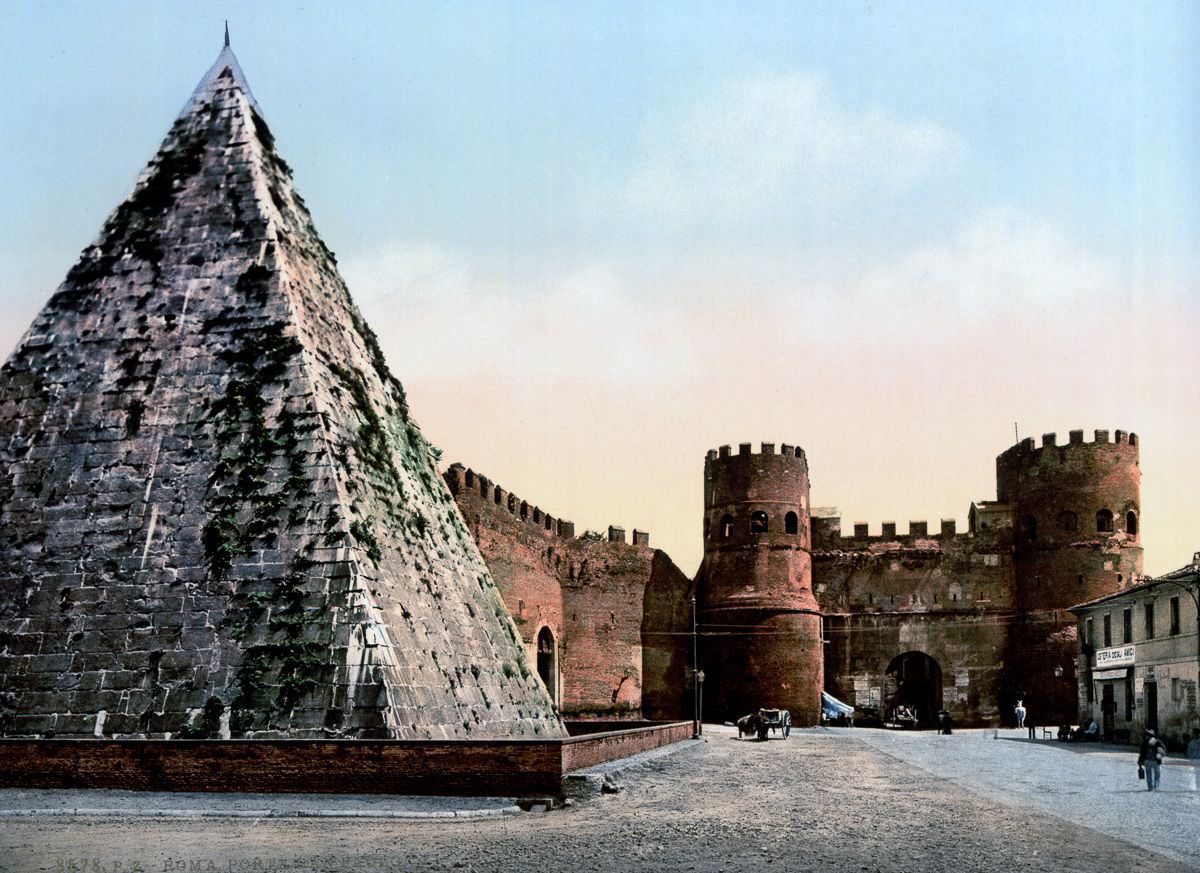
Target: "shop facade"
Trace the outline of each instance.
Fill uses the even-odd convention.
[[[1096,720],[1102,737],[1113,742],[1138,742],[1147,728],[1152,728],[1174,748],[1182,748],[1200,729],[1197,695],[1200,682],[1200,629],[1197,606],[1200,596],[1200,552],[1191,564],[1166,575],[1141,581],[1123,591],[1071,607],[1078,620],[1078,683],[1080,723]]]

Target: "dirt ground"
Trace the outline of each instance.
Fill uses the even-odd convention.
[[[79,873],[238,871],[472,871],[873,871],[927,873],[994,870],[1104,873],[1189,870],[1194,868],[1058,818],[990,800],[908,764],[853,737],[853,733],[795,733],[788,741],[744,742],[714,731],[703,744],[654,761],[620,776],[626,790],[560,810],[471,821],[386,821],[375,819],[197,819],[11,818],[0,820],[0,869],[7,871],[55,871]]]

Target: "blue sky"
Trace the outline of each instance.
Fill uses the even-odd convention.
[[[770,440],[805,444],[814,465],[814,502],[842,505],[846,521],[964,516],[970,500],[993,496],[992,459],[1011,443],[1014,419],[1024,436],[1076,428],[1125,428],[1142,433],[1147,569],[1161,573],[1191,558],[1200,467],[1187,437],[1200,423],[1195,377],[1200,206],[1200,14],[1194,4],[905,4],[197,3],[10,3],[0,45],[0,298],[7,308],[0,343],[7,350],[129,188],[220,46],[222,20],[304,196],[433,441],[548,510],[588,525],[647,526],[689,573],[698,559],[702,452],[722,442]]]

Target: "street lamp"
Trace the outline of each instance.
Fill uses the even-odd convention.
[[[691,599],[692,621],[691,637],[692,649],[692,660],[691,673],[693,697],[693,739],[699,739],[702,733],[701,722],[701,693],[704,677],[703,672],[699,670],[698,655],[697,602],[694,595]]]

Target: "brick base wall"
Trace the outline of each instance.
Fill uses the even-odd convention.
[[[692,735],[692,722],[675,722],[630,730],[620,730],[569,738],[562,741],[562,769],[564,773],[603,763],[689,739]]]
[[[529,796],[560,793],[563,773],[667,745],[691,736],[690,722],[661,724],[563,739],[474,741],[309,740],[0,740],[0,786],[34,788],[99,788],[160,791],[263,792]]]

